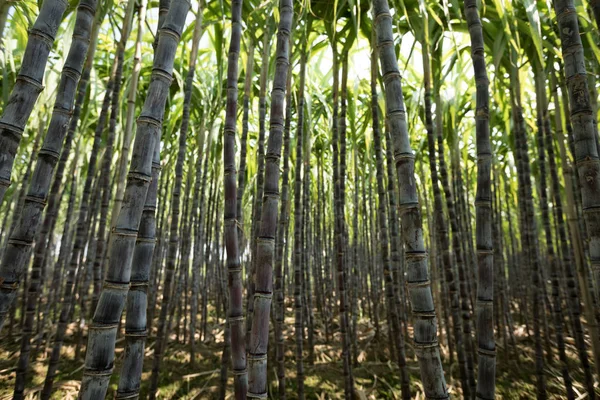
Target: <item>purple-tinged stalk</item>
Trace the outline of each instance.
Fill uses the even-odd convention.
[[[248,358],[249,383],[247,396],[251,398],[264,398],[267,394],[267,355],[269,336],[269,325],[273,286],[272,277],[279,202],[280,198],[279,187],[280,163],[283,131],[284,127],[284,107],[287,77],[289,66],[290,42],[293,14],[292,0],[280,0],[279,5],[280,22],[277,34],[276,61],[275,74],[273,84],[270,120],[270,131],[267,150],[265,157],[265,170],[264,189],[261,218],[257,244],[253,319]]]
[[[234,376],[234,386],[235,398],[239,400],[245,399],[248,388],[248,382],[246,366],[246,354],[243,307],[243,286],[238,229],[237,204],[237,172],[235,162],[235,149],[237,118],[238,80],[239,57],[242,32],[242,0],[233,0],[231,5],[232,9],[232,36],[230,41],[227,76],[227,98],[223,148],[224,178],[224,188],[225,202],[223,219],[224,225],[224,241],[227,252],[227,267],[229,298],[229,303],[227,313],[227,322],[230,327],[232,368]]]
[[[374,0],[373,5],[374,23],[377,34],[377,43],[386,95],[386,116],[393,145],[399,188],[399,208],[402,220],[402,234],[404,243],[408,293],[411,299],[412,313],[414,320],[414,346],[419,361],[424,390],[427,398],[443,399],[449,397],[440,358],[437,336],[437,322],[430,284],[426,250],[424,245],[422,221],[414,176],[414,154],[410,146],[401,83],[401,78],[396,57],[391,17],[387,0]]]
[[[174,0],[160,30],[153,67],[152,78],[145,102],[138,120],[137,132],[124,200],[115,229],[111,232],[110,257],[105,281],[89,332],[87,352],[80,395],[81,399],[96,399],[105,397],[114,364],[114,353],[117,330],[129,288],[133,255],[148,189],[152,180],[152,162],[156,143],[159,142],[163,116],[171,82],[175,55],[190,5],[187,0]]]

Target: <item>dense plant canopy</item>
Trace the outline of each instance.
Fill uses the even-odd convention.
[[[600,69],[600,1],[355,0],[217,0],[43,0],[0,0],[0,395],[9,398],[193,398],[446,399],[597,398],[600,375],[600,143],[598,139],[598,73]]]

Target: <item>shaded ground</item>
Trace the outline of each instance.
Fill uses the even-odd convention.
[[[212,399],[218,397],[220,382],[220,369],[223,334],[223,325],[209,324],[210,335],[204,341],[197,344],[198,359],[195,368],[190,367],[189,346],[176,342],[174,333],[162,364],[158,399]],[[375,331],[368,321],[364,320],[359,323],[359,365],[353,369],[359,399],[400,399],[399,379],[395,364],[388,362],[386,327],[382,325],[379,338],[375,338]],[[535,375],[533,355],[533,342],[521,328],[515,335],[520,349],[508,352],[499,346],[497,376],[497,398],[502,399],[535,399]],[[326,344],[322,330],[316,329],[315,366],[305,365],[305,391],[308,399],[343,399],[343,369],[340,361],[341,353],[339,334],[334,337],[330,344]],[[74,343],[68,340],[63,347],[53,399],[76,399],[83,368],[83,358],[74,360]],[[15,377],[15,369],[20,343],[18,335],[8,340],[4,335],[0,340],[0,400],[11,399]],[[295,375],[293,329],[293,318],[287,318],[286,364],[287,391],[290,399],[295,399]],[[27,399],[36,399],[45,377],[47,358],[41,355],[32,364],[32,371],[29,375]],[[547,366],[548,388],[549,397],[553,399],[564,399],[564,389],[557,360],[553,366]],[[424,399],[420,383],[418,365],[409,346],[407,350],[413,398]],[[146,349],[141,398],[147,398],[153,354],[154,338],[150,338]],[[582,378],[573,343],[568,342],[568,351],[572,362],[570,371],[574,379],[575,390],[579,393],[583,392]],[[448,388],[455,398],[461,398],[456,386],[458,377],[457,364],[449,365],[446,356],[445,367]],[[269,360],[270,386],[270,398],[276,398],[278,392],[274,356]],[[116,372],[112,378],[107,398],[112,398],[117,387],[118,377]],[[124,341],[117,342],[117,363],[115,371],[119,372]],[[230,373],[227,398],[233,398],[232,387],[233,378]],[[294,315],[289,307],[287,315]],[[69,328],[74,329],[75,323]],[[586,398],[585,393],[580,399]]]

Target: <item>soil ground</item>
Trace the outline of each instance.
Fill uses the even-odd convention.
[[[214,310],[210,310],[207,337],[197,344],[198,359],[194,368],[190,367],[189,346],[178,342],[175,333],[171,334],[169,348],[162,363],[158,399],[216,399],[219,393],[221,356],[224,331],[224,323],[217,324]],[[387,326],[381,325],[378,337],[370,322],[363,318],[358,325],[358,365],[353,368],[358,399],[400,399],[399,373],[395,363],[389,362]],[[533,353],[533,340],[521,326],[515,333],[518,349],[498,347],[497,382],[497,399],[535,399],[535,371]],[[315,329],[315,363],[311,366],[305,363],[305,391],[307,399],[343,399],[344,376],[341,361],[341,339],[338,332],[327,344],[322,326]],[[83,355],[75,359],[74,331],[76,323],[69,326],[68,338],[63,347],[53,399],[76,399],[83,368]],[[0,400],[11,399],[20,344],[18,332],[9,339],[5,328],[0,339]],[[286,376],[288,399],[294,399],[296,394],[293,331],[293,320],[290,316],[286,321]],[[45,376],[50,348],[46,353],[41,352],[31,364],[31,371],[28,377],[27,399],[37,399]],[[557,356],[555,351],[552,365],[545,364],[549,397],[553,399],[564,399],[564,389]],[[572,361],[570,370],[579,399],[587,398],[582,383],[582,374],[573,342],[567,338],[568,355]],[[413,399],[424,399],[420,382],[418,364],[407,340],[407,360],[411,377],[411,391]],[[447,348],[441,347],[448,388],[454,398],[462,398],[459,390],[457,365],[448,363]],[[147,343],[140,399],[147,398],[152,364],[154,337],[150,337]],[[117,386],[124,340],[120,339],[117,344],[117,363],[106,398],[113,398]],[[274,357],[269,358],[270,377],[269,398],[277,398],[278,390]],[[229,374],[227,399],[232,399],[233,377]],[[293,316],[293,309],[289,306],[286,315]]]

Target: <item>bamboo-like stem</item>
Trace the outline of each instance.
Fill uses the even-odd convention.
[[[551,231],[548,201],[546,164],[545,135],[544,116],[547,110],[546,87],[546,76],[540,65],[536,71],[537,108],[537,142],[539,166],[539,172],[540,186],[539,190],[540,196],[540,206],[544,231],[548,261],[550,268],[550,275],[552,286],[552,307],[556,340],[558,352],[561,363],[561,372],[563,377],[567,399],[575,399],[575,394],[573,387],[573,383],[569,371],[569,361],[566,354],[563,332],[564,319],[562,309],[559,282],[558,259],[555,250]],[[591,385],[591,393],[593,393],[593,379]]]
[[[190,362],[192,366],[195,365],[195,335],[197,322],[198,306],[198,298],[200,287],[200,278],[202,263],[202,248],[203,244],[202,233],[202,229],[204,218],[203,209],[200,209],[200,201],[204,193],[200,194],[202,181],[202,165],[203,159],[209,155],[209,151],[204,151],[204,143],[206,135],[204,124],[202,124],[198,131],[197,147],[198,151],[196,162],[192,205],[191,218],[193,225],[193,230],[194,240],[192,252],[193,256],[192,263],[192,292],[191,307],[190,330]]]
[[[125,331],[126,341],[125,356],[120,376],[116,399],[138,398],[141,382],[145,342],[148,334],[147,327],[146,311],[148,303],[148,291],[149,279],[156,243],[156,212],[158,189],[158,181],[160,173],[160,145],[157,141],[155,145],[152,167],[152,180],[147,193],[133,256],[131,278],[131,286],[128,293]],[[202,5],[200,1],[194,33],[192,53],[197,52],[197,44],[201,30],[201,25],[197,21],[202,19]],[[184,113],[181,131],[187,130],[186,115],[189,120],[189,113],[188,88],[190,82],[186,82],[186,97],[184,101]],[[188,81],[191,73],[193,79],[193,67],[188,73]],[[191,64],[195,65],[195,58],[193,54]],[[144,13],[140,10],[140,16]]]
[[[351,318],[352,332],[351,336],[352,348],[352,365],[355,369],[358,365],[358,355],[359,349],[358,338],[358,315],[359,283],[361,270],[360,266],[359,251],[361,244],[358,239],[359,231],[359,224],[358,220],[359,208],[359,187],[360,183],[359,178],[359,171],[358,150],[357,141],[355,141],[353,148],[354,190],[353,197],[353,214],[352,262],[351,282],[353,294],[351,308]],[[392,256],[392,270],[397,266],[396,261]],[[394,251],[394,246],[391,246],[392,252]],[[394,288],[395,295],[397,295],[396,289]],[[319,248],[315,245],[315,249]],[[320,294],[317,291],[317,296]],[[395,280],[395,274],[393,279]]]
[[[344,375],[344,392],[346,397],[351,398],[353,391],[353,381],[348,349],[349,349],[349,343],[347,301],[345,272],[346,266],[344,254],[345,250],[345,242],[343,226],[344,224],[344,219],[341,196],[342,198],[340,180],[340,151],[339,134],[340,132],[338,115],[339,105],[339,56],[337,50],[337,42],[332,42],[333,58],[333,100],[332,153],[333,183],[334,217],[333,223],[334,229],[333,235],[335,254],[335,263],[331,263],[335,267],[334,280],[337,284],[338,309],[340,320],[340,333],[342,337],[342,360]]]
[[[349,59],[349,50],[348,45],[351,41],[347,41],[343,47],[341,56],[342,66],[341,70],[342,74],[340,89],[340,112],[337,132],[339,135],[339,167],[337,183],[333,182],[338,188],[337,207],[339,230],[339,252],[338,257],[342,258],[344,262],[338,263],[338,268],[341,267],[338,271],[338,285],[341,289],[340,311],[343,315],[342,323],[340,328],[342,337],[342,356],[345,374],[345,394],[348,399],[354,397],[354,380],[351,359],[351,346],[350,342],[351,334],[351,328],[349,314],[350,310],[348,298],[350,287],[348,280],[348,263],[347,250],[348,246],[345,209],[346,201],[346,165],[347,143],[347,114]]]
[[[168,242],[168,234],[166,233],[167,213],[168,205],[170,197],[169,194],[169,183],[168,179],[163,179],[162,189],[161,191],[162,195],[159,198],[159,207],[160,211],[158,219],[158,229],[157,234],[158,242],[153,253],[153,260],[151,270],[150,299],[148,304],[156,304],[159,286],[161,280],[162,272],[163,260],[165,256],[165,242]],[[150,335],[153,331],[153,324],[156,307],[150,306],[147,310],[147,330]],[[165,176],[166,174],[161,175]]]
[[[8,216],[11,214],[10,225],[5,233],[3,229],[4,237],[0,244],[2,251],[5,250],[7,241],[16,228],[19,221],[17,211],[22,210],[29,184],[31,180],[32,170],[37,160],[42,140],[44,139],[46,121],[41,118],[38,127],[35,137],[31,153],[24,172],[22,176],[22,180],[18,190],[14,197],[12,210],[14,211],[10,214],[10,204],[7,204],[7,208],[4,219],[5,220],[4,229],[8,220]]]
[[[414,321],[414,345],[421,368],[421,376],[426,397],[438,399],[449,398],[440,358],[437,337],[437,323],[430,283],[426,250],[424,244],[422,222],[414,176],[414,155],[410,146],[401,86],[401,80],[395,51],[391,17],[387,0],[373,0],[373,11],[378,47],[386,97],[386,116],[392,139],[400,192],[399,207],[402,220],[402,227],[407,273],[407,284],[411,302]]]
[[[306,266],[303,262],[303,257],[304,251],[302,238],[303,234],[302,174],[303,156],[304,112],[304,91],[306,79],[306,62],[307,58],[306,51],[306,37],[307,33],[306,30],[303,36],[304,40],[300,56],[300,69],[297,112],[298,116],[298,123],[296,133],[296,148],[294,172],[294,250],[293,258],[294,272],[294,333],[296,345],[295,352],[297,391],[298,399],[303,400],[304,396],[303,335],[304,324],[303,315],[303,291],[304,281],[303,277]]]
[[[411,398],[404,346],[404,339],[401,328],[395,298],[397,294],[394,289],[394,280],[390,256],[390,236],[388,230],[388,220],[386,216],[386,193],[384,185],[384,175],[382,141],[379,116],[379,110],[377,90],[378,67],[377,60],[377,51],[373,33],[371,59],[371,101],[373,128],[373,139],[376,164],[376,177],[378,200],[379,250],[383,270],[386,306],[390,329],[392,335],[390,343],[390,355],[395,353],[400,371],[402,398],[406,400]]]
[[[476,386],[474,374],[474,367],[473,350],[471,330],[471,317],[470,300],[468,280],[469,280],[466,268],[467,261],[465,255],[465,250],[462,244],[461,238],[462,234],[460,220],[460,198],[452,194],[449,181],[443,149],[443,140],[442,135],[439,131],[437,136],[441,181],[448,212],[448,218],[452,233],[452,248],[455,252],[451,257],[452,263],[455,265],[454,270],[458,279],[458,288],[459,301],[462,329],[462,336],[464,349],[466,370],[466,377],[469,388],[469,395],[473,398],[476,394]]]
[[[314,313],[312,282],[314,260],[313,255],[313,247],[310,246],[310,238],[312,238],[312,223],[310,217],[311,205],[311,181],[312,177],[311,158],[311,152],[312,148],[311,144],[310,129],[305,129],[303,136],[304,155],[303,165],[304,176],[303,179],[303,249],[304,278],[303,293],[305,297],[305,307],[307,323],[307,338],[308,354],[307,361],[309,365],[314,366],[315,352],[314,348],[315,344]],[[310,121],[310,118],[305,118],[306,121]]]
[[[254,72],[254,42],[251,40],[247,50],[247,59],[245,71],[245,78],[243,102],[243,113],[240,158],[238,177],[237,198],[236,213],[238,221],[240,225],[239,234],[239,244],[244,247],[243,229],[244,225],[243,204],[243,197],[245,188],[246,180],[247,148],[247,142],[249,127],[249,115],[251,106],[250,99],[253,87],[252,83]]]
[[[516,166],[518,174],[519,200],[521,210],[520,217],[520,222],[522,233],[522,247],[525,253],[525,259],[531,266],[531,281],[533,288],[532,292],[533,302],[532,306],[535,352],[536,378],[536,391],[538,399],[547,399],[546,386],[546,378],[544,372],[544,357],[541,339],[540,320],[542,316],[543,308],[542,290],[540,286],[540,262],[537,249],[537,225],[534,216],[532,192],[528,150],[527,135],[521,107],[521,88],[518,68],[514,65],[511,72],[511,81],[513,88],[513,94],[511,95],[512,111],[514,123]]]
[[[250,346],[249,345],[253,319],[254,306],[255,274],[257,259],[257,241],[259,234],[260,223],[262,210],[260,201],[262,200],[264,189],[265,163],[265,152],[264,148],[266,128],[266,106],[267,102],[266,95],[269,71],[271,48],[271,39],[272,21],[270,18],[267,28],[264,33],[262,48],[262,62],[260,75],[259,100],[259,130],[257,148],[257,163],[256,186],[254,194],[254,198],[251,233],[251,257],[250,264],[247,269],[247,285],[246,336],[246,347]]]
[[[111,238],[109,264],[104,285],[92,323],[89,329],[88,346],[80,395],[80,399],[91,399],[104,398],[112,372],[114,361],[114,352],[116,336],[130,282],[132,260],[139,227],[143,212],[145,199],[152,179],[152,162],[156,143],[159,139],[168,91],[172,78],[173,65],[176,51],[190,5],[187,0],[174,0],[161,28],[153,68],[153,76],[144,105],[138,121],[137,133],[124,201],[115,229],[111,233]]]
[[[156,142],[152,165],[152,179],[147,193],[137,238],[133,254],[130,289],[127,295],[127,304],[125,330],[126,343],[117,392],[116,399],[137,399],[139,396],[146,338],[148,337],[146,315],[149,279],[156,241],[156,209],[160,168],[160,144]]]
[[[117,186],[111,216],[111,228],[115,227],[118,215],[122,205],[125,186],[127,178],[127,168],[129,161],[130,148],[133,137],[133,127],[135,116],[135,108],[139,78],[141,72],[142,48],[142,41],[144,33],[144,24],[146,16],[147,6],[147,0],[141,0],[139,5],[137,25],[137,30],[134,55],[127,103],[126,120],[123,135],[123,140],[116,179]],[[93,291],[96,293],[96,286]]]
[[[185,214],[180,219],[181,199],[181,190],[183,182],[183,171],[185,160],[191,108],[192,88],[199,48],[199,42],[203,31],[202,27],[203,9],[200,1],[196,18],[190,55],[190,64],[186,78],[182,122],[179,135],[179,144],[175,169],[175,180],[171,202],[171,216],[170,237],[168,249],[165,281],[159,319],[156,348],[154,355],[151,379],[150,397],[153,398],[158,387],[160,367],[168,339],[169,328],[166,319],[167,315],[172,316],[168,309],[177,303],[171,300],[171,295],[179,293],[179,291],[173,292],[172,281],[178,250],[180,246],[179,233],[180,220],[185,219]]]
[[[63,183],[63,178],[65,167],[79,122],[82,108],[86,95],[92,69],[96,47],[100,26],[99,16],[98,14],[91,35],[88,53],[79,85],[73,113],[67,134],[50,191],[50,196],[41,229],[34,248],[34,258],[32,271],[39,267],[42,271],[47,261],[50,244],[48,238],[52,238],[55,228],[60,206],[62,194],[61,190]]]
[[[2,112],[0,119],[0,203],[2,203],[5,193],[11,183],[11,174],[15,157],[26,125],[39,95],[43,89],[43,78],[47,61],[64,14],[69,4],[67,0],[51,0],[43,2],[36,20],[33,26],[29,31],[29,39],[21,63],[21,68],[17,76],[16,82]],[[5,299],[5,295],[10,297],[12,281],[3,275],[4,281],[0,298],[0,329],[12,300]],[[73,75],[67,79],[75,82],[75,88],[81,73],[80,69],[74,68]],[[84,32],[81,40],[75,40],[81,46],[85,46],[89,38]],[[87,50],[78,48],[78,57],[83,58],[87,55]],[[60,78],[63,83],[62,89],[66,88],[66,78]],[[3,12],[8,13],[8,2],[6,7],[1,7]],[[61,118],[68,118],[70,113],[64,113]],[[61,103],[57,101],[56,106],[61,107]],[[6,21],[5,16],[0,19]],[[72,105],[66,109],[71,110]],[[96,14],[93,8],[92,14]]]
[[[385,158],[387,170],[387,177],[389,220],[391,243],[391,254],[392,266],[394,277],[394,288],[396,305],[401,326],[400,339],[401,337],[399,352],[405,352],[408,322],[407,318],[405,302],[405,295],[404,285],[400,282],[404,275],[404,267],[401,256],[402,246],[401,239],[399,234],[397,209],[396,190],[396,184],[393,162],[392,147],[390,136],[386,130],[385,138],[386,148]],[[401,386],[410,389],[409,374],[401,374]]]
[[[42,284],[42,264],[45,257],[35,258],[31,270],[31,274],[28,287],[26,293],[27,298],[24,307],[24,315],[23,323],[21,327],[21,345],[15,380],[15,386],[13,396],[14,399],[24,399],[24,393],[28,370],[31,350],[31,337],[34,332],[34,319],[39,296],[39,291]],[[40,131],[34,144],[34,155],[37,151],[42,131]],[[45,243],[39,246],[45,251]],[[71,191],[76,191],[75,187],[71,186],[70,190]],[[72,178],[71,185],[75,184]],[[74,161],[73,170],[76,164]],[[36,251],[38,246],[36,241]],[[33,162],[33,156],[30,162]],[[61,162],[63,158],[61,154]]]
[[[97,164],[97,158],[99,154],[103,131],[106,124],[114,80],[114,76],[111,72],[111,77],[108,83],[100,114],[88,163],[87,174],[79,207],[77,224],[75,232],[73,248],[70,257],[66,259],[67,265],[66,280],[62,298],[62,306],[59,321],[54,339],[54,343],[42,392],[40,397],[45,400],[50,398],[57,369],[64,337],[72,311],[73,290],[75,275],[80,264],[80,256],[85,248],[89,216],[94,214],[89,212],[90,198],[95,191],[93,185]]]
[[[103,274],[106,251],[106,233],[109,222],[108,217],[110,202],[112,196],[111,175],[111,165],[114,152],[114,143],[116,134],[117,116],[120,106],[120,92],[124,59],[124,53],[127,37],[129,34],[129,22],[133,9],[134,0],[129,0],[124,25],[121,31],[121,39],[117,47],[117,53],[114,67],[114,76],[112,79],[113,85],[111,99],[111,107],[108,131],[106,135],[104,154],[101,163],[100,175],[98,179],[98,193],[102,192],[101,199],[100,214],[98,218],[98,227],[96,236],[94,257],[87,257],[93,260],[94,288],[96,296],[92,298],[91,309],[95,310],[97,304],[100,288],[100,284]],[[94,234],[93,224],[92,229],[89,233],[87,243]],[[85,270],[86,276],[92,271]],[[82,289],[87,292],[88,286],[86,286]],[[83,258],[83,251],[80,256]],[[82,307],[82,312],[86,309]]]
[[[42,221],[42,214],[46,204],[54,170],[58,162],[72,114],[76,91],[86,57],[96,10],[96,0],[83,0],[78,7],[72,43],[62,71],[50,124],[37,160],[31,182],[22,209],[15,212],[19,215],[19,222],[11,234],[2,257],[0,268],[0,276],[2,283],[0,287],[0,329],[2,326],[6,315],[16,295],[20,279],[28,262],[34,240]],[[0,119],[0,137],[4,139],[6,121]],[[0,201],[7,186],[1,186],[4,178],[0,171]],[[7,144],[1,148],[9,153],[6,157],[10,157],[10,145]],[[24,109],[19,109],[19,115],[27,109],[23,104]],[[33,79],[24,78],[30,85]],[[4,162],[8,158],[0,157]],[[32,32],[38,32],[35,27]]]
[[[560,189],[560,184],[557,171],[553,145],[551,145],[553,137],[550,126],[549,115],[545,119],[548,155],[552,184],[552,188],[559,229],[559,240],[561,244],[563,263],[567,280],[567,298],[570,305],[572,321],[574,327],[576,343],[581,363],[585,372],[589,363],[584,336],[582,321],[580,317],[582,313],[577,284],[575,276],[576,272],[573,268],[572,260],[574,257],[577,271],[583,272],[584,267],[582,258],[576,255],[582,250],[581,236],[575,215],[573,184],[573,167],[567,159],[566,150],[564,145],[563,124],[560,103],[557,91],[556,77],[553,73],[551,76],[553,101],[555,105],[555,115],[556,129],[555,134],[558,144],[565,185],[567,222],[569,228],[571,247],[567,240]],[[593,304],[593,294],[584,280],[580,278],[579,288],[585,306],[583,311],[586,316],[586,320],[590,335],[592,351],[596,373],[600,368],[600,335]],[[590,380],[586,373],[586,382]],[[583,279],[582,274],[577,274]]]
[[[262,398],[267,395],[267,355],[269,336],[269,321],[273,287],[272,278],[273,272],[272,268],[274,256],[279,200],[280,195],[279,189],[280,162],[284,121],[284,103],[288,70],[289,66],[290,41],[293,13],[292,0],[280,0],[279,7],[280,21],[277,35],[275,76],[273,81],[272,98],[270,117],[270,131],[265,161],[265,182],[260,225],[257,243],[254,304],[253,320],[248,357],[249,384],[247,396],[251,398]]]
[[[476,0],[464,0],[464,12],[469,30],[471,45],[471,51],[476,87],[476,138],[477,160],[477,189],[475,197],[476,225],[477,277],[476,327],[479,362],[476,398],[483,400],[493,400],[495,396],[495,385],[496,355],[494,335],[494,275],[492,225],[492,191],[491,182],[492,152],[489,128],[489,81],[487,75],[484,46],[483,28],[479,16]]]
[[[229,292],[229,303],[227,316],[231,337],[231,351],[235,398],[239,400],[245,399],[248,388],[248,382],[246,366],[246,356],[242,294],[243,290],[242,270],[240,260],[240,254],[237,215],[237,172],[235,162],[235,147],[237,120],[238,76],[240,46],[242,31],[242,0],[233,0],[231,6],[232,33],[229,50],[227,76],[227,98],[223,153],[225,202],[223,219],[224,225],[224,241],[227,252],[227,268]]]
[[[38,323],[38,329],[43,330],[38,335],[36,342],[36,348],[34,352],[34,357],[38,353],[44,337],[43,331],[46,327],[50,308],[56,306],[55,301],[60,291],[60,283],[64,265],[67,258],[67,254],[71,249],[72,238],[71,225],[72,216],[74,213],[76,194],[72,189],[69,197],[67,209],[60,247],[58,258],[54,266],[52,278],[48,287],[48,298],[44,307],[41,303],[38,307],[43,308],[42,316]],[[50,251],[49,248],[51,244],[50,240],[44,251],[49,255]],[[74,174],[75,168],[75,164],[73,163],[72,169]],[[44,271],[40,275],[45,276]],[[62,197],[64,191],[59,195]],[[41,268],[45,268],[45,264]],[[47,260],[46,263],[51,261]]]
[[[440,258],[444,266],[444,272],[440,273],[442,290],[443,316],[446,329],[449,356],[449,360],[451,364],[453,363],[455,346],[457,352],[463,352],[463,358],[462,365],[457,353],[459,361],[461,376],[461,382],[463,386],[467,386],[466,369],[464,354],[464,344],[462,336],[462,331],[452,330],[455,337],[456,343],[450,338],[450,319],[455,322],[460,316],[460,312],[458,308],[458,299],[453,297],[458,295],[455,278],[455,270],[450,261],[453,260],[449,252],[449,238],[446,243],[439,242],[442,248],[442,254]],[[439,155],[439,162],[440,174],[443,182],[441,186],[448,185],[447,181],[448,177],[447,166],[445,160],[443,137],[443,108],[441,98],[439,94],[439,86],[434,84],[434,88],[436,108],[436,128],[437,151]],[[447,225],[441,227],[437,226],[437,229],[445,229],[447,235]],[[458,336],[463,345],[458,347]],[[389,156],[391,161],[391,150]],[[452,327],[456,329],[453,322]],[[434,184],[434,194],[436,189]],[[449,255],[444,255],[446,251]],[[451,285],[454,285],[451,291]]]
[[[32,170],[37,160],[40,148],[45,132],[45,125],[46,121],[44,119],[40,119],[37,131],[35,137],[31,153],[24,172],[22,176],[22,181],[14,197],[12,210],[12,215],[10,212],[10,204],[7,204],[7,208],[5,216],[5,228],[8,221],[8,217],[10,213],[10,223],[1,244],[0,245],[3,251],[6,247],[6,242],[16,228],[19,221],[17,211],[22,210],[27,192],[31,179]],[[62,195],[62,190],[58,192]]]
[[[574,154],[581,190],[582,207],[589,243],[589,254],[593,276],[596,282],[596,298],[600,298],[600,158],[597,143],[597,131],[590,99],[584,53],[580,33],[577,13],[572,0],[553,0],[554,6],[556,12],[564,61],[564,72],[569,96],[570,116],[574,139]]]
[[[195,262],[200,269],[204,264],[202,303],[202,315],[201,313],[202,322],[201,337],[206,338],[207,316],[207,305],[208,301],[207,294],[207,272],[209,267],[208,262],[209,262],[210,250],[208,239],[210,238],[210,232],[209,227],[212,216],[211,210],[213,191],[212,192],[213,181],[207,186],[209,171],[211,156],[211,150],[212,136],[209,136],[209,141],[207,146],[202,175],[199,216],[201,216],[201,226],[196,234],[199,238],[198,243],[198,257]],[[211,188],[207,191],[207,187]],[[209,197],[206,193],[209,192]],[[202,257],[199,256],[202,252]],[[206,208],[207,212],[204,211]],[[208,207],[207,205],[208,198]]]
[[[284,335],[285,309],[284,282],[283,268],[284,256],[284,248],[287,244],[286,235],[289,222],[289,169],[291,148],[290,147],[291,115],[292,95],[291,86],[292,82],[291,63],[290,64],[290,71],[288,71],[286,95],[286,112],[283,139],[283,163],[281,200],[280,209],[280,217],[278,220],[277,241],[275,257],[275,281],[274,285],[275,295],[275,332],[278,387],[279,399],[286,400],[285,356],[285,339]]]
[[[205,138],[204,125],[199,128],[197,143],[198,153],[195,168],[195,173],[191,212],[190,213],[190,220],[192,221],[194,240],[192,267],[192,293],[191,302],[190,333],[190,363],[194,367],[196,357],[195,353],[196,347],[195,333],[196,331],[198,304],[199,278],[200,269],[198,262],[200,259],[200,245],[195,241],[200,239],[198,233],[201,232],[201,223],[199,223],[201,217],[198,216],[198,209],[200,197],[199,193],[202,175],[202,167],[204,139]],[[187,104],[187,116],[189,120],[191,98],[191,93],[194,74],[191,69],[188,73],[188,82],[186,82],[186,88],[191,92],[189,96],[190,100]],[[201,25],[203,12],[202,3],[200,3],[196,23],[197,25]],[[200,38],[201,34],[201,28],[194,27],[200,31],[193,36]],[[199,42],[194,41],[193,44],[199,47]],[[197,58],[197,55],[192,58]],[[191,169],[189,173],[191,175]]]
[[[460,251],[458,241],[455,206],[449,187],[448,174],[444,154],[442,121],[438,121],[437,132],[434,131],[432,111],[431,90],[431,66],[429,54],[429,45],[428,34],[426,34],[425,44],[426,48],[423,52],[424,78],[424,93],[425,115],[429,155],[429,163],[433,192],[435,226],[436,236],[441,254],[441,261],[450,298],[451,312],[454,340],[456,347],[462,394],[464,398],[469,399],[475,395],[471,383],[473,379],[472,372],[467,366],[466,342],[471,337],[465,336],[461,327],[461,301],[465,303],[457,277],[457,263]],[[449,219],[453,228],[453,240],[452,244],[455,252],[451,255],[448,227],[448,223],[444,216],[442,194],[438,183],[441,183],[444,193],[448,210]],[[438,179],[438,172],[436,158],[436,141],[439,160],[440,177]]]

